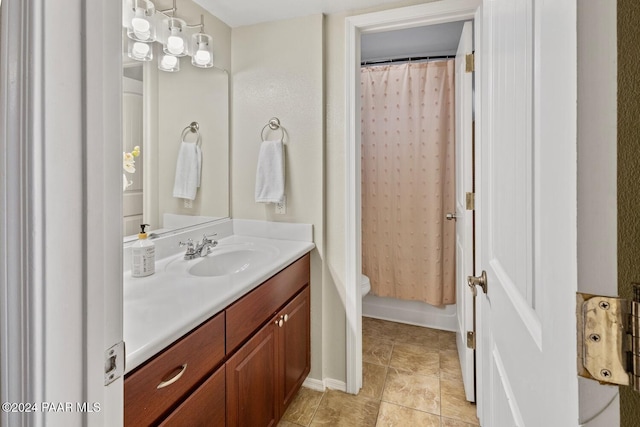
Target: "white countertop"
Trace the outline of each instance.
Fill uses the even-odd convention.
[[[129,270],[124,273],[124,339],[126,347],[126,359],[125,374],[137,367],[206,320],[259,285],[314,248],[314,243],[307,241],[285,240],[248,236],[233,235],[219,240],[219,245],[213,249],[211,256],[217,251],[239,245],[247,245],[268,246],[275,249],[272,259],[267,263],[232,275],[213,277],[194,277],[185,272],[189,265],[200,260],[184,261],[182,253],[156,261],[156,274],[142,278],[132,278]]]

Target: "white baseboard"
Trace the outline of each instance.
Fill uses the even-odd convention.
[[[340,381],[335,379],[327,378],[325,378],[324,381],[325,386],[330,389],[335,390],[346,392],[346,384],[344,381]]]
[[[346,382],[330,378],[326,378],[322,380],[315,379],[307,377],[302,385],[307,388],[312,390],[324,392],[327,388],[329,389],[341,391],[346,392]]]
[[[303,383],[302,386],[304,387],[312,390],[324,392],[326,387],[325,388],[324,382],[320,380],[307,377]]]

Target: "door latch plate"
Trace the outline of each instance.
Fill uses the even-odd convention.
[[[123,375],[125,370],[125,343],[121,341],[105,351],[104,384],[106,386],[110,384]]]
[[[475,335],[474,331],[467,331],[467,339],[466,344],[467,348],[471,349],[475,349],[476,347],[476,342]]]

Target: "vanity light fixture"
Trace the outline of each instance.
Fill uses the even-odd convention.
[[[166,54],[170,54],[174,56],[185,56],[187,53],[187,46],[188,44],[184,34],[187,25],[185,21],[178,18],[172,17],[163,20],[164,41],[163,46],[163,50]]]
[[[213,60],[212,37],[203,33],[192,34],[191,48],[192,56],[192,65],[202,68],[208,68],[213,66]]]
[[[158,60],[158,68],[163,71],[170,72],[176,72],[180,70],[180,58],[176,56],[170,55],[172,54],[160,53]]]
[[[191,64],[200,68],[208,68],[213,67],[213,60],[212,37],[202,32],[204,28],[204,18],[202,14],[199,24],[189,25],[182,19],[175,16],[177,9],[176,0],[173,0],[173,8],[164,10],[156,10],[154,4],[148,0],[123,0],[123,26],[127,28],[128,42],[128,57],[138,61],[149,61],[153,59],[154,42],[162,43],[162,48],[157,51],[158,69],[168,72],[177,72],[180,68],[179,56],[192,56]]]
[[[130,12],[130,16],[126,19],[127,27],[127,34],[130,39],[141,42],[150,43],[155,41],[155,27],[154,23],[155,17],[155,7],[152,2],[145,0],[132,0],[132,8]]]
[[[146,62],[152,60],[153,54],[152,44],[136,41],[129,39],[128,42],[128,56],[134,60]]]

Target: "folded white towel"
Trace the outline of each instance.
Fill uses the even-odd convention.
[[[285,179],[284,162],[284,147],[282,141],[277,140],[275,141],[263,141],[260,147],[256,174],[255,197],[255,201],[259,203],[281,203],[284,196]]]
[[[173,193],[173,197],[193,200],[196,198],[197,188],[200,188],[200,181],[202,157],[201,149],[197,143],[190,143],[182,141],[180,148],[177,161]]]

